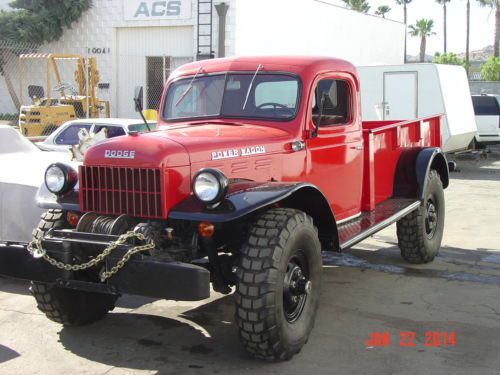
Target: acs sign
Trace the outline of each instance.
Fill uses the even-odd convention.
[[[125,20],[153,20],[170,19],[191,18],[191,0],[128,0],[124,2],[124,16]]]

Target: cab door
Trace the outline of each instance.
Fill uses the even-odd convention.
[[[363,159],[363,147],[361,121],[358,90],[355,82],[349,74],[332,73],[317,77],[310,93],[306,123],[306,128],[308,135],[306,143],[307,153],[307,175],[308,181],[317,186],[327,198],[338,222],[360,214],[362,189]],[[320,121],[320,109],[323,101],[323,112]],[[317,135],[313,134],[317,124],[319,124]]]

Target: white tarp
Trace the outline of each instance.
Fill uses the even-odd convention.
[[[55,162],[70,163],[70,154],[58,152],[44,152],[40,150],[16,130],[7,125],[0,125],[0,241],[29,242],[32,238],[31,233],[37,225],[44,210],[36,205],[35,198],[38,189],[44,181],[44,174],[48,165]]]

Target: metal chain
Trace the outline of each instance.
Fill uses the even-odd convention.
[[[119,237],[118,241],[111,242],[109,246],[105,248],[103,252],[88,262],[76,265],[66,264],[51,257],[47,253],[42,247],[42,237],[34,240],[28,244],[27,248],[30,254],[35,258],[42,258],[54,267],[68,271],[81,271],[95,266],[101,262],[120,246],[125,244],[130,238],[135,238],[141,241],[145,241],[145,235],[131,231]],[[120,270],[130,260],[131,256],[137,253],[154,249],[155,245],[154,241],[151,241],[145,245],[136,246],[128,250],[124,255],[110,271],[104,272],[101,275],[101,281],[105,281]]]

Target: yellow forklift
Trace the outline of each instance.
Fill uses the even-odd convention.
[[[109,101],[100,100],[96,95],[96,91],[99,81],[99,73],[97,69],[96,59],[92,57],[85,60],[81,55],[55,54],[25,54],[20,56],[19,62],[20,66],[20,98],[23,98],[24,65],[26,60],[37,59],[46,61],[46,92],[43,86],[33,85],[28,85],[28,95],[33,102],[29,105],[20,105],[19,128],[22,134],[28,137],[48,136],[59,126],[65,122],[77,118],[91,118],[106,117],[110,117]],[[61,60],[72,60],[77,64],[74,76],[77,88],[68,82],[62,82],[58,65]],[[59,92],[59,98],[52,98],[51,92]],[[51,87],[53,73],[55,86]]]

